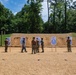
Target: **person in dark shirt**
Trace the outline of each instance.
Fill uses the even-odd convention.
[[[5,52],[7,52],[8,48],[8,39],[6,38],[4,42],[5,42]]]
[[[35,38],[34,36],[31,42],[32,46],[32,55],[33,53],[36,54],[36,43]]]
[[[26,53],[27,52],[26,49],[25,42],[25,38],[23,38],[22,41],[22,48],[21,53],[22,51],[22,54],[24,49]]]
[[[68,52],[71,52],[71,41],[69,36],[67,39],[67,46]]]
[[[41,44],[42,52],[44,52],[44,42],[42,37],[41,39]]]

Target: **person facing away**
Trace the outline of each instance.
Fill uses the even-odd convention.
[[[33,53],[36,54],[36,43],[35,38],[34,36],[31,42],[32,46],[32,55]]]
[[[8,48],[8,39],[6,38],[4,42],[5,42],[5,52],[7,52]]]
[[[71,52],[71,41],[69,36],[67,39],[67,46],[68,52]]]
[[[44,52],[44,42],[42,37],[41,39],[41,44],[42,52]]]
[[[27,52],[26,49],[25,42],[25,38],[23,38],[22,41],[22,48],[21,53],[22,51],[22,54],[24,49],[26,53]]]
[[[36,40],[36,52],[39,53],[39,42],[37,37]]]

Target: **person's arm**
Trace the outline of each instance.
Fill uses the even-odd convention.
[[[32,46],[33,39],[31,42],[31,48]]]
[[[44,45],[44,40],[43,42],[43,47]]]

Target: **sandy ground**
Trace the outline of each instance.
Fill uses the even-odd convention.
[[[0,75],[76,75],[76,49],[74,48],[72,48],[72,52],[70,52],[68,53],[66,48],[57,48],[55,52],[55,48],[45,48],[45,52],[43,53],[31,54],[31,48],[27,48],[28,53],[27,51],[27,53],[23,52],[25,53],[20,53],[21,48],[15,48],[17,47],[13,48],[9,48],[8,53],[5,53],[4,51],[4,47],[0,47]]]

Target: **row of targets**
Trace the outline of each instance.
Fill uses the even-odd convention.
[[[55,36],[52,36],[50,39],[50,44],[52,45],[56,45],[57,44],[57,40]],[[11,37],[7,37],[9,47],[11,44]],[[39,42],[39,45],[41,45],[41,38],[39,37],[35,37],[35,41],[37,38]],[[25,45],[26,43],[26,38],[25,37],[22,37],[20,39],[20,44],[22,44],[22,42],[23,38],[25,38]],[[70,35],[70,40],[71,40],[70,44],[72,45],[72,37]]]

